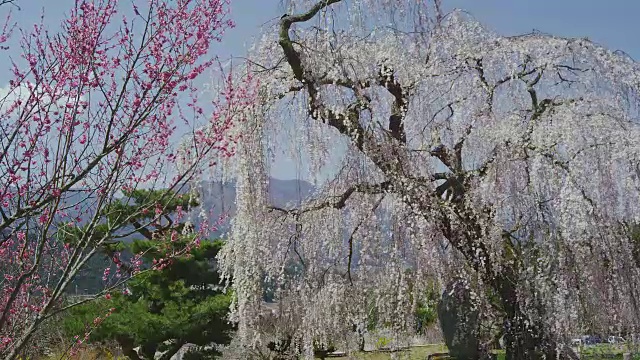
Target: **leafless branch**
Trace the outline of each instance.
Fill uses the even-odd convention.
[[[15,6],[18,10],[22,10],[21,9],[15,2],[15,0],[0,0],[0,6],[9,4]]]
[[[297,215],[328,208],[341,209],[345,207],[347,201],[354,193],[379,194],[393,191],[393,187],[390,181],[386,181],[376,184],[360,184],[349,187],[345,192],[338,196],[335,196],[333,200],[328,200],[306,208],[297,209],[286,209],[278,207],[269,207],[270,211],[279,211],[288,214]]]

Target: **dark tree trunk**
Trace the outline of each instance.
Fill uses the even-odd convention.
[[[552,341],[545,333],[542,327],[535,324],[531,325],[529,317],[517,309],[512,312],[507,314],[508,319],[505,328],[505,340],[506,360],[529,360],[558,359],[558,354],[555,345],[555,341]]]
[[[506,360],[529,360],[572,359],[566,352],[559,353],[556,338],[549,331],[546,325],[535,319],[521,307],[523,301],[518,295],[519,286],[523,285],[520,276],[522,265],[521,255],[515,249],[509,234],[504,236],[504,253],[499,265],[492,263],[488,250],[483,242],[483,237],[487,235],[482,227],[475,219],[471,211],[458,204],[458,215],[464,222],[467,231],[463,232],[453,227],[451,221],[445,216],[443,220],[445,237],[464,255],[467,260],[499,297],[499,304],[494,304],[503,312],[506,319],[504,328],[506,355]],[[537,311],[545,311],[541,306]],[[501,269],[497,274],[494,269]]]
[[[156,343],[147,343],[143,345],[142,345],[140,349],[140,353],[144,359],[153,359],[155,358],[155,354],[158,348],[158,344]]]
[[[124,355],[130,359],[133,360],[143,360],[134,349],[134,340],[127,336],[118,336],[116,340],[120,346]]]
[[[557,344],[556,340],[546,330],[545,325],[533,319],[521,307],[522,301],[518,299],[517,292],[518,277],[517,264],[505,264],[502,276],[496,278],[494,284],[499,290],[502,308],[504,309],[506,319],[504,331],[504,338],[506,354],[506,360],[521,360],[566,359],[567,357],[558,353]]]

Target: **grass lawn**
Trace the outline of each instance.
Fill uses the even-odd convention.
[[[589,360],[619,359],[621,360],[624,349],[618,346],[606,344],[584,347],[581,352],[582,358]],[[426,360],[427,356],[434,353],[446,352],[448,348],[443,344],[431,345],[415,347],[402,351],[396,353],[398,359],[407,360]],[[344,357],[341,359],[366,360],[390,360],[392,355],[388,352],[384,352],[372,351],[370,352],[361,352],[352,354],[351,357]],[[504,351],[498,351],[498,360],[504,360],[505,356]],[[636,355],[632,360],[640,360],[640,355]]]
[[[583,347],[580,352],[582,358],[590,360],[591,359],[597,360],[602,359],[623,359],[623,353],[628,351],[624,345],[598,344],[599,345],[587,346]],[[640,355],[635,355],[632,360],[640,360]]]
[[[448,348],[443,344],[436,345],[432,345],[413,347],[409,349],[395,353],[398,355],[398,359],[407,360],[425,360],[428,355],[439,352],[446,352]],[[376,352],[373,351],[369,352],[361,352],[352,354],[351,357],[345,357],[346,359],[369,360],[387,360],[391,359],[391,354],[388,352]]]

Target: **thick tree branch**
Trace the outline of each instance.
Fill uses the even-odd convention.
[[[153,240],[153,236],[152,232],[147,229],[146,227],[136,220],[132,220],[130,221],[133,226],[134,226],[135,230],[149,240]]]
[[[283,50],[286,57],[287,61],[291,67],[295,77],[299,81],[304,82],[305,78],[303,65],[298,52],[294,49],[293,44],[290,38],[289,33],[292,24],[300,22],[305,22],[311,19],[321,10],[333,4],[342,1],[340,0],[326,0],[324,1],[320,1],[305,13],[294,15],[286,15],[281,18],[280,23],[280,38],[279,43]]]
[[[361,101],[357,101],[349,106],[345,113],[338,113],[324,106],[319,97],[319,80],[314,78],[305,69],[300,55],[295,49],[289,34],[290,26],[295,23],[307,21],[314,17],[320,10],[332,4],[339,2],[341,0],[327,0],[318,3],[305,13],[297,15],[289,15],[283,16],[280,22],[280,36],[279,43],[292,70],[295,78],[305,86],[309,96],[309,115],[313,118],[328,124],[336,129],[342,134],[349,136],[358,149],[364,150],[364,143],[365,131],[359,121],[360,111],[366,109],[368,105]],[[347,81],[343,84],[348,85]]]
[[[456,168],[455,156],[447,146],[443,144],[440,144],[430,150],[430,155],[437,158],[439,160],[452,172],[454,172]]]
[[[406,143],[406,135],[403,121],[408,109],[408,104],[407,95],[400,84],[395,78],[393,69],[384,65],[382,65],[379,72],[378,84],[384,87],[394,98],[394,103],[392,109],[392,113],[389,118],[389,130],[392,137],[402,143]]]
[[[393,191],[393,187],[390,181],[385,181],[377,184],[358,184],[350,187],[344,192],[341,195],[334,197],[334,200],[330,200],[324,201],[316,205],[301,209],[286,209],[278,207],[269,207],[270,211],[279,211],[288,214],[297,215],[313,211],[329,208],[341,209],[345,207],[348,199],[355,193],[376,194],[380,194]]]
[[[367,97],[360,94],[360,90],[370,86],[373,82],[356,83],[347,79],[342,81],[333,79],[330,84],[347,87],[356,92],[357,98],[354,102],[347,106],[346,110],[338,112],[325,106],[320,97],[319,90],[322,85],[329,85],[328,80],[314,75],[303,64],[300,53],[294,48],[294,42],[290,39],[289,30],[294,23],[307,21],[314,17],[320,10],[341,0],[328,0],[319,2],[308,11],[298,15],[284,15],[280,21],[279,43],[292,70],[295,79],[301,82],[300,89],[305,88],[308,93],[308,114],[314,119],[322,122],[334,128],[344,135],[348,136],[353,144],[364,153],[386,174],[390,176],[396,176],[399,169],[398,165],[401,161],[391,161],[381,154],[379,147],[373,146],[365,148],[365,144],[374,145],[371,136],[365,129],[360,121],[360,113],[364,110],[369,109],[369,101]],[[407,110],[407,94],[393,77],[393,71],[383,67],[376,82],[387,89],[394,97],[394,103],[392,113],[389,120],[389,132],[391,136],[402,143],[406,143],[406,137],[403,124],[403,120]]]

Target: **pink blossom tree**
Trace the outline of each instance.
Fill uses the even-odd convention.
[[[105,213],[115,199],[121,199],[136,189],[171,189],[173,194],[185,191],[190,181],[198,177],[202,169],[215,164],[211,159],[233,155],[235,139],[229,131],[252,101],[249,75],[240,85],[229,75],[223,76],[220,97],[211,101],[212,115],[206,114],[194,80],[217,62],[210,54],[210,44],[221,40],[225,30],[234,25],[229,19],[229,0],[158,0],[122,2],[115,0],[76,1],[58,30],[51,32],[41,23],[28,30],[20,29],[21,59],[8,59],[12,78],[0,101],[0,294],[0,354],[7,359],[15,358],[44,321],[60,310],[61,299],[74,276],[113,234],[126,232],[127,218],[107,222]],[[73,244],[64,244],[57,232],[70,225],[80,225],[81,233]],[[0,41],[5,42],[15,28],[7,20]],[[156,209],[150,223],[160,226],[161,209]],[[187,132],[194,141],[177,142]]]

